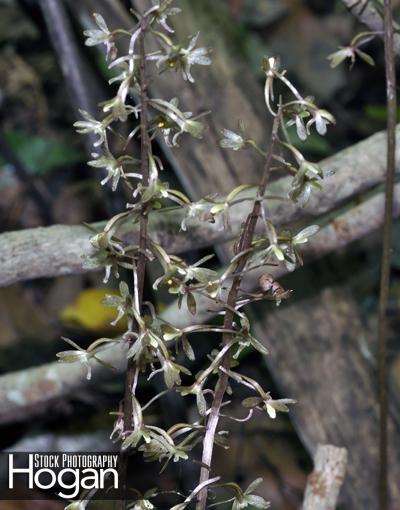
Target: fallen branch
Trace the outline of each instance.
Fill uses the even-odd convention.
[[[314,461],[314,470],[308,479],[302,510],[332,510],[336,508],[339,493],[344,480],[347,464],[347,449],[328,445],[318,445]]]
[[[348,8],[351,13],[371,31],[376,32],[382,32],[383,37],[384,24],[382,15],[376,9],[371,0],[342,0],[343,4]],[[400,56],[400,34],[396,33],[394,36],[394,49],[396,54]]]
[[[116,373],[120,373],[126,370],[126,350],[115,346],[98,355],[104,361],[113,366],[116,370],[106,369],[97,363],[92,362],[92,378],[89,382],[86,377],[87,371],[80,363],[68,364],[55,362],[11,373],[0,377],[0,425],[28,420],[45,415],[51,408],[54,412],[55,403],[59,403],[63,398],[67,399],[72,396],[76,399],[86,399],[88,394],[98,391],[98,383],[114,378]]]
[[[0,286],[6,286],[20,281],[32,279],[82,273],[88,271],[82,265],[82,257],[90,256],[93,251],[89,241],[91,234],[85,226],[68,226],[56,225],[48,228],[29,229],[0,235]],[[352,198],[356,195],[372,188],[383,182],[386,168],[385,152],[386,138],[385,132],[381,132],[321,162],[325,177],[325,185],[321,192],[314,194],[306,208],[301,208],[285,202],[271,201],[269,208],[270,220],[279,225],[287,224],[305,218],[318,217]],[[154,240],[162,245],[170,252],[178,253],[224,242],[237,236],[242,222],[249,212],[250,202],[244,202],[232,208],[231,215],[232,232],[220,232],[218,224],[190,221],[188,225],[188,234],[180,232],[182,217],[175,209],[151,214],[149,220],[149,227],[154,233]],[[129,243],[134,242],[138,230],[129,223],[122,226],[118,234]],[[270,194],[279,194],[287,185],[286,179],[281,179],[271,184]],[[364,234],[373,229],[376,222],[374,218],[369,229],[365,219]],[[400,149],[396,159],[397,168],[400,168]],[[92,225],[100,231],[105,223]],[[358,222],[363,222],[362,218],[356,218]]]
[[[384,215],[384,193],[379,193],[361,204],[341,213],[337,214],[332,219],[326,218],[327,225],[303,247],[302,252],[306,261],[320,258],[348,245],[353,242],[382,227]],[[170,306],[164,313],[164,318],[178,327],[184,327],[193,322],[193,318],[187,310],[178,310],[176,303]],[[260,272],[255,270],[247,276],[243,288],[252,289],[256,287],[261,272],[265,272],[265,268]],[[395,218],[400,215],[400,183],[395,188],[394,213]],[[209,313],[195,315],[196,322],[201,323],[206,322],[219,310],[215,309]],[[284,266],[267,269],[276,278],[282,277],[286,272]],[[200,300],[205,299],[201,295],[198,299],[198,310],[207,310],[207,305]]]
[[[57,363],[52,363],[39,367],[7,374],[0,377],[0,424],[10,423],[31,418],[45,413],[56,399],[76,395],[78,389],[93,387],[93,383],[86,380],[86,370],[78,364],[70,365],[65,365]],[[384,201],[384,194],[380,193],[356,207],[339,215],[328,223],[303,249],[306,261],[314,258],[321,257],[335,250],[339,247],[343,248],[371,231],[379,229],[383,224]],[[178,327],[184,327],[193,324],[193,317],[186,309],[178,310],[177,305],[173,303],[162,315],[164,319],[170,321]],[[102,354],[107,357],[106,361],[120,371],[125,369],[125,358],[118,349],[110,349]],[[98,380],[116,373],[95,364],[93,368],[93,380]],[[400,215],[400,183],[395,189],[395,214]],[[205,322],[219,311],[216,309],[204,315],[196,315],[195,320],[200,323]],[[258,274],[246,278],[246,286],[253,289],[256,284]],[[275,271],[275,276],[279,277],[283,274],[283,270]],[[204,304],[197,309],[206,310],[208,305]]]

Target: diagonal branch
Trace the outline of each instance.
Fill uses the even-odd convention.
[[[88,257],[94,252],[89,240],[91,233],[85,226],[68,226],[56,225],[46,228],[31,229],[0,234],[0,286],[7,286],[19,281],[87,272],[83,265],[82,257]],[[276,225],[283,225],[306,218],[317,217],[346,202],[356,195],[374,188],[384,181],[386,169],[385,147],[386,143],[386,132],[380,132],[357,144],[342,151],[320,163],[325,176],[325,187],[312,197],[307,207],[303,209],[287,203],[271,202],[268,214]],[[149,214],[149,224],[154,240],[173,253],[179,253],[224,242],[238,235],[242,221],[248,214],[251,206],[248,201],[234,207],[230,213],[232,228],[231,232],[219,231],[219,225],[202,222],[188,222],[188,232],[180,232],[180,225],[183,218],[182,214],[173,209],[160,214],[156,212]],[[138,228],[129,223],[121,225],[118,234],[129,244],[134,244],[137,240]],[[270,192],[276,194],[289,187],[285,178],[270,184]],[[396,155],[396,166],[400,169],[400,150]],[[104,222],[92,225],[100,231],[104,226]]]
[[[7,424],[28,419],[45,414],[57,399],[75,396],[83,389],[93,387],[93,383],[86,380],[86,369],[79,364],[67,365],[55,362],[41,366],[0,376],[0,424]],[[384,194],[380,193],[349,211],[345,211],[330,221],[302,250],[306,261],[325,256],[338,248],[343,248],[372,231],[378,230],[383,226],[384,204]],[[162,318],[181,328],[193,325],[193,316],[184,309],[178,310],[177,304],[173,304],[162,314]],[[105,351],[101,355],[102,359],[116,368],[118,373],[122,373],[126,367],[126,353],[114,347]],[[93,380],[104,380],[108,377],[115,377],[115,372],[93,363]],[[395,189],[394,216],[400,216],[400,183]],[[195,319],[200,323],[208,322],[219,310],[216,309],[201,315],[197,314]],[[247,276],[246,283],[250,288],[255,285],[257,277],[255,274],[250,280]],[[201,306],[199,302],[198,310],[206,310],[208,306]],[[283,275],[277,273],[276,277]]]
[[[343,3],[350,11],[361,22],[370,30],[376,32],[384,32],[384,23],[382,15],[379,13],[371,0],[342,0]],[[394,33],[394,50],[396,55],[400,55],[400,33]]]

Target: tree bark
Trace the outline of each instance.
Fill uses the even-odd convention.
[[[337,504],[339,493],[345,477],[348,456],[346,449],[328,445],[318,445],[314,461],[314,470],[308,479],[302,510],[331,510],[335,509]]]

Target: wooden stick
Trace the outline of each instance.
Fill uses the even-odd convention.
[[[328,445],[318,445],[314,462],[314,470],[308,479],[302,510],[335,510],[340,490],[344,480],[347,463],[347,449]]]

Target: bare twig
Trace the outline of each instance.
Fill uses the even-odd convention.
[[[379,485],[379,494],[380,510],[386,510],[388,506],[387,455],[388,444],[387,433],[387,397],[386,378],[387,368],[386,364],[387,322],[387,306],[389,297],[390,283],[391,246],[393,215],[393,203],[396,163],[395,159],[396,147],[396,121],[397,113],[396,80],[394,45],[394,32],[391,0],[384,0],[384,30],[387,101],[388,118],[387,123],[387,173],[385,191],[386,198],[384,224],[379,306],[378,345],[379,353],[379,393],[380,415],[380,440],[379,444],[380,454]]]
[[[225,370],[220,373],[216,386],[210,414],[207,423],[206,430],[203,442],[202,466],[200,476],[199,484],[203,484],[209,479],[213,452],[215,434],[218,424],[221,406],[227,389],[229,378],[227,371],[230,366],[231,356],[230,351],[224,357],[221,365]],[[249,252],[241,257],[235,270],[236,275],[233,279],[228,295],[227,303],[229,308],[227,308],[224,319],[224,328],[227,330],[232,330],[234,325],[234,312],[242,279],[242,273],[250,256]],[[251,246],[254,236],[257,224],[261,211],[262,204],[260,200],[256,199],[252,211],[248,216],[238,242],[237,253],[246,252]],[[279,127],[280,119],[280,113],[275,118],[271,136],[270,145],[266,159],[262,178],[258,190],[258,196],[262,197],[265,193],[270,172],[271,164]],[[197,503],[197,510],[205,510],[207,501],[207,487],[203,490],[199,492]],[[226,347],[232,340],[232,333],[223,333],[223,343]]]
[[[336,507],[339,494],[345,475],[347,463],[347,449],[328,445],[318,445],[314,461],[314,470],[308,479],[302,510],[332,510]]]

